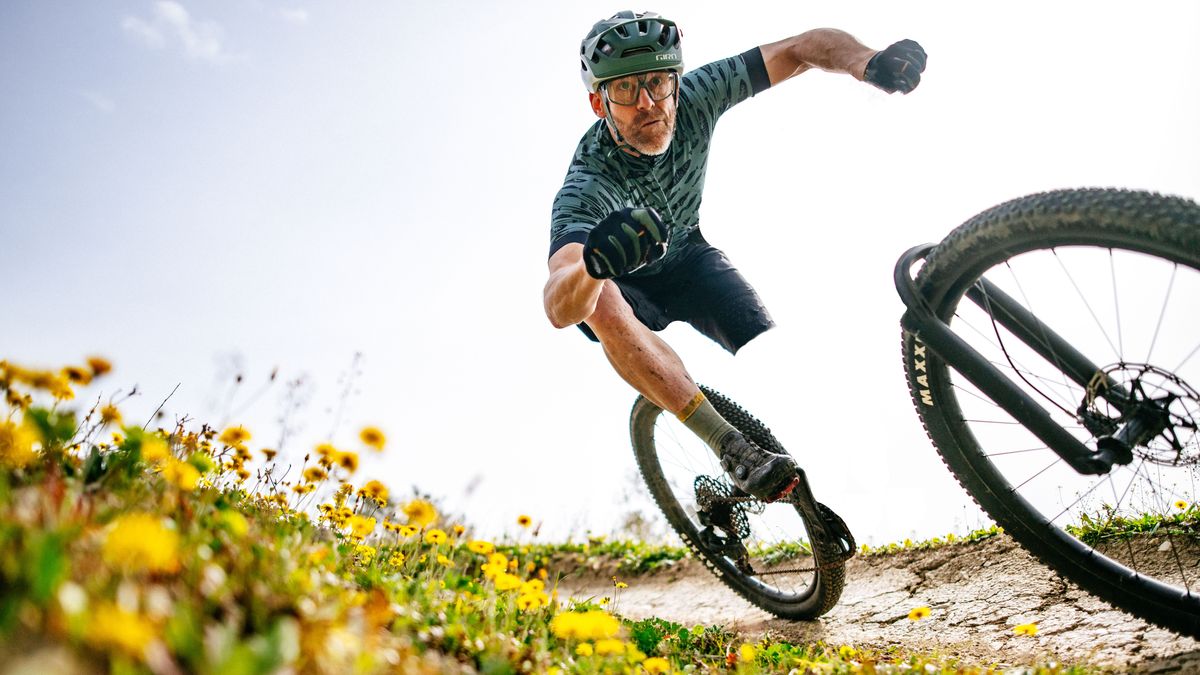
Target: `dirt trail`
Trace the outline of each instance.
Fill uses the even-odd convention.
[[[719,583],[704,566],[692,558],[651,574],[624,579],[630,587],[615,592],[610,569],[581,569],[560,582],[560,595],[579,598],[612,596],[615,611],[629,618],[657,617],[684,624],[719,624],[752,638],[766,634],[795,643],[845,644],[881,648],[896,644],[908,649],[956,657],[966,664],[1028,665],[1047,660],[1142,672],[1200,672],[1200,644],[1117,611],[1057,576],[1005,536],[977,543],[854,559],[848,563],[846,589],[837,607],[818,621],[783,621],[756,608]],[[1039,633],[1034,637],[1014,635],[1013,625],[1036,621]],[[910,609],[924,605],[932,607],[932,616],[916,622],[907,619]]]

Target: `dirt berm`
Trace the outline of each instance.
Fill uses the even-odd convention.
[[[571,571],[559,584],[560,597],[613,598],[610,606],[620,615],[634,619],[656,617],[687,625],[721,625],[751,640],[764,635],[798,644],[822,643],[881,649],[896,645],[906,650],[957,658],[964,665],[1028,666],[1050,661],[1091,666],[1116,672],[1200,673],[1200,643],[1148,624],[1117,610],[1065,581],[1033,558],[1005,535],[974,543],[962,543],[929,550],[853,558],[848,563],[846,588],[837,607],[816,621],[784,621],[754,607],[719,582],[701,563],[690,557],[667,568],[636,576],[618,575],[614,565],[595,564]],[[1036,636],[1016,635],[1012,627],[1034,621],[1038,627]],[[909,611],[918,606],[930,606],[932,615],[918,621],[908,619]],[[611,577],[616,573],[629,587],[616,590]]]

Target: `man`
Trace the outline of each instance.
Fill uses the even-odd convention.
[[[680,31],[674,23],[654,13],[621,12],[595,24],[580,46],[581,72],[593,112],[601,119],[582,137],[553,206],[548,281],[544,290],[545,311],[554,327],[578,325],[589,338],[600,342],[609,361],[621,377],[652,402],[675,415],[711,447],[738,488],[767,502],[783,497],[797,484],[793,458],[764,451],[739,433],[707,402],[676,353],[654,333],[676,320],[685,321],[733,353],[774,324],[757,294],[720,250],[707,243],[698,230],[698,214],[711,134],[719,116],[733,105],[813,68],[850,75],[886,91],[908,93],[917,86],[927,58],[918,43],[904,39],[877,53],[838,29],[816,29],[683,74]]]

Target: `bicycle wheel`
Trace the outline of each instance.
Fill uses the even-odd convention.
[[[828,544],[813,545],[812,526],[797,504],[781,502],[765,504],[735,490],[712,451],[674,417],[646,399],[639,396],[631,412],[631,435],[638,466],[654,499],[678,535],[720,580],[756,606],[781,617],[792,619],[814,618],[828,612],[840,597],[845,581],[845,551]],[[783,448],[764,425],[721,394],[702,386],[702,391],[722,415],[749,438],[765,448],[782,453]],[[826,519],[838,517],[821,505]]]
[[[928,257],[915,282],[936,316],[1041,404],[1064,427],[1091,449],[1126,423],[1120,408],[1135,404],[1158,407],[1162,429],[1138,440],[1127,458],[1103,475],[1081,475],[910,333],[903,332],[903,355],[910,393],[927,432],[951,472],[987,513],[1035,556],[1084,589],[1139,617],[1184,634],[1200,636],[1200,394],[1200,206],[1185,199],[1118,190],[1069,190],[1026,196],[985,211],[952,232]],[[1040,319],[1032,333],[1056,332],[1100,371],[1089,378],[1068,372],[1066,350],[1035,350],[1001,324],[985,289],[999,289]],[[1114,391],[1127,401],[1117,406]]]

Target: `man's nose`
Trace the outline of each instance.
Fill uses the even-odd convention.
[[[647,88],[639,86],[636,104],[638,110],[646,111],[652,109],[657,103],[651,98]]]

